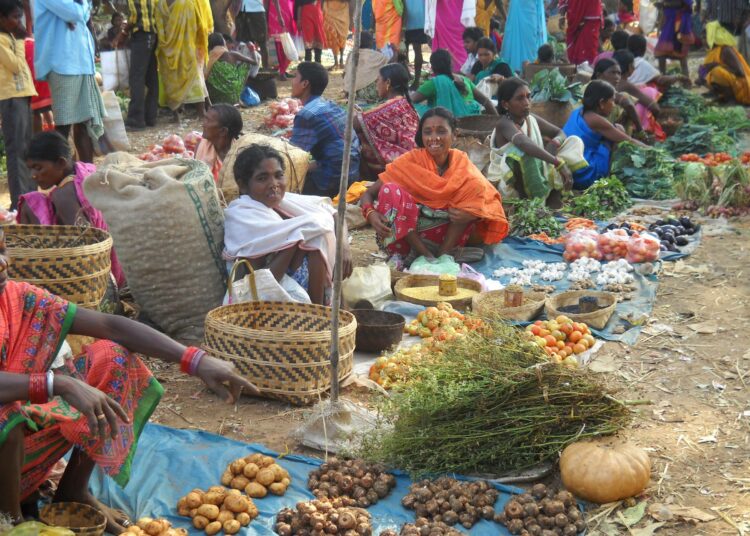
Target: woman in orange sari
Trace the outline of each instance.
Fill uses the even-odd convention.
[[[376,47],[382,51],[390,45],[393,49],[395,53],[398,49],[401,37],[401,33],[403,9],[403,3],[398,0],[373,0],[373,9],[375,21],[376,39]]]
[[[324,27],[327,44],[331,48],[334,58],[334,69],[343,68],[344,64],[343,55],[350,27],[350,8],[348,0],[324,0],[323,7]]]
[[[401,156],[388,165],[377,181],[363,195],[361,207],[365,218],[374,228],[378,235],[379,245],[388,252],[406,257],[406,263],[418,256],[433,258],[449,253],[459,260],[464,246],[474,231],[486,245],[498,243],[508,234],[508,223],[503,209],[500,195],[468,158],[467,153],[451,148],[455,135],[455,118],[446,108],[436,107],[426,112],[421,119],[416,138],[417,148]]]
[[[233,364],[210,357],[196,347],[187,348],[139,322],[82,308],[29,284],[9,280],[4,238],[0,230],[0,421],[0,511],[14,522],[22,521],[21,506],[45,481],[54,465],[72,448],[72,453],[53,500],[90,504],[105,514],[108,533],[121,534],[130,523],[124,515],[100,504],[88,490],[89,479],[96,464],[122,487],[127,484],[139,436],[164,391],[136,353],[180,364],[182,371],[199,377],[213,390],[233,402],[243,388],[246,394],[258,393],[253,385],[235,374]],[[78,356],[66,358],[59,351],[67,334],[77,334],[101,339],[83,348]]]

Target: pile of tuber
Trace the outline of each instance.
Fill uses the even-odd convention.
[[[280,496],[284,494],[291,482],[289,473],[275,462],[274,458],[255,453],[244,458],[240,458],[230,463],[221,477],[221,484],[230,488],[243,491],[251,498],[264,498],[269,492]]]
[[[164,519],[153,519],[149,517],[145,517],[138,520],[136,524],[131,525],[120,535],[131,536],[188,536],[187,530],[181,528],[177,529],[172,528],[171,523]]]
[[[494,504],[499,496],[499,492],[485,481],[474,481],[462,482],[452,478],[442,477],[434,481],[425,480],[412,484],[410,491],[402,500],[402,504],[405,508],[414,510],[417,518],[424,518],[430,521],[443,523],[449,526],[459,524],[468,529],[482,519],[492,520],[495,516]]]
[[[408,523],[403,525],[399,533],[393,530],[387,530],[380,533],[380,536],[464,536],[465,533],[451,527],[442,522],[429,521],[425,518],[419,518],[413,523]]]
[[[287,508],[283,509],[278,513],[274,529],[276,533],[283,536],[372,536],[371,518],[369,513],[364,509],[353,506],[355,501],[347,496],[331,499],[317,499],[310,502],[298,502],[295,509]]]
[[[507,502],[503,511],[495,516],[495,521],[506,526],[511,534],[526,536],[574,536],[584,530],[586,525],[582,514],[576,505],[574,497],[569,491],[560,491],[542,484],[535,484],[530,493],[521,494],[512,498]]]
[[[397,483],[394,476],[385,472],[381,466],[365,462],[361,460],[342,460],[332,457],[309,475],[308,487],[318,499],[326,498],[347,497],[354,499],[359,507],[366,508],[376,503],[381,499],[387,496]]]
[[[246,526],[259,515],[259,511],[251,499],[243,495],[240,491],[235,489],[229,490],[219,486],[214,486],[205,491],[195,489],[180,499],[177,504],[177,510],[179,515],[191,517],[195,529],[204,530],[208,536],[212,536],[221,531],[228,535],[239,533],[241,527]]]

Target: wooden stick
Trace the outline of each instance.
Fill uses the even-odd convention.
[[[346,226],[346,195],[348,187],[348,180],[353,132],[356,74],[359,61],[361,22],[362,0],[354,0],[354,15],[353,19],[354,31],[354,46],[350,63],[351,73],[347,90],[348,94],[346,129],[344,135],[344,152],[340,180],[336,232],[336,256],[334,268],[332,307],[331,334],[332,338],[330,358],[331,366],[331,391],[330,398],[332,405],[338,401],[339,391],[338,369],[339,365],[339,313],[341,296],[342,264],[345,236],[343,232]]]

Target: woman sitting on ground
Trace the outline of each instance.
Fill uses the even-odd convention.
[[[141,431],[161,398],[164,390],[138,356],[143,355],[180,365],[183,372],[197,376],[216,394],[233,403],[241,394],[258,394],[254,386],[236,374],[230,362],[214,358],[195,347],[188,348],[147,326],[121,316],[114,316],[83,308],[29,284],[9,280],[5,238],[0,230],[0,330],[3,358],[0,362],[0,510],[15,523],[23,521],[21,503],[29,500],[46,480],[54,465],[73,449],[53,500],[88,504],[105,514],[107,533],[122,534],[130,523],[126,516],[101,504],[89,491],[89,480],[96,465],[122,487],[128,483],[133,457]],[[59,349],[68,334],[92,337],[97,341],[84,347],[81,354],[66,360],[60,356]]]
[[[573,173],[573,189],[578,190],[584,190],[593,184],[596,180],[609,175],[611,155],[613,146],[620,142],[626,141],[645,147],[645,145],[627,135],[622,128],[618,128],[607,119],[611,113],[615,103],[615,89],[608,83],[602,80],[594,80],[588,84],[583,97],[582,106],[573,111],[563,129],[566,135],[580,137],[584,143],[584,156],[589,165]]]
[[[258,58],[252,58],[228,49],[224,37],[219,33],[212,33],[208,39],[209,54],[207,63],[204,69],[206,84],[210,99],[213,104],[223,103],[233,105],[240,102],[240,96],[249,78],[254,78],[260,67]]]
[[[217,181],[223,162],[233,143],[240,136],[243,125],[242,117],[236,108],[228,104],[217,104],[208,109],[203,118],[202,129],[203,127],[202,138],[203,138],[196,149],[195,159],[200,160],[207,164],[211,170],[213,177]]]
[[[700,69],[701,77],[722,101],[733,101],[743,105],[750,105],[750,67],[743,57],[738,51],[736,38],[716,20],[706,25],[707,43],[710,48]]]
[[[630,135],[642,133],[643,129],[635,104],[638,101],[633,97],[618,91],[615,96],[615,105],[608,119],[614,124],[621,124],[625,130]],[[603,59],[595,64],[592,80],[603,80],[618,89],[622,80],[622,74],[620,66],[614,59]]]
[[[381,51],[375,49],[375,41],[371,33],[367,32],[362,32],[360,39],[360,54],[356,72],[355,89],[355,100],[359,103],[366,105],[374,104],[380,100],[376,86],[378,73],[380,69],[390,62],[388,59]],[[353,72],[352,63],[352,54],[350,53],[347,57],[344,69],[344,88],[346,93],[349,87],[349,82]]]
[[[511,69],[501,58],[497,57],[497,50],[493,42],[490,38],[484,37],[477,42],[477,61],[473,67],[469,78],[476,84],[486,78],[498,83],[505,79],[513,76]]]
[[[615,86],[617,90],[630,96],[635,100],[635,107],[640,124],[644,131],[651,133],[658,140],[662,141],[667,137],[656,117],[662,113],[658,101],[663,93],[654,85],[632,83],[629,78],[634,71],[634,64],[635,58],[629,50],[618,50],[613,56],[613,60],[617,62],[620,68],[621,76],[619,84]]]
[[[439,49],[431,54],[430,59],[433,77],[423,83],[416,91],[411,93],[411,99],[420,115],[422,115],[428,110],[435,107],[442,107],[447,109],[456,117],[462,117],[482,114],[482,109],[489,114],[497,115],[497,111],[489,98],[476,89],[476,85],[463,75],[453,75],[452,70],[452,56],[447,50]],[[426,104],[417,104],[426,101]]]
[[[504,198],[516,197],[545,199],[552,206],[558,207],[562,205],[561,190],[572,187],[572,175],[565,162],[557,157],[558,150],[567,139],[562,130],[544,119],[530,112],[530,93],[527,81],[514,77],[506,80],[500,85],[498,92],[498,106],[501,112],[500,119],[490,138],[490,164],[487,175],[489,180],[497,185]],[[545,147],[544,137],[550,140]]]
[[[377,231],[379,245],[391,254],[404,256],[407,265],[418,256],[433,258],[446,254],[451,255],[458,261],[480,260],[464,258],[462,248],[474,230],[485,244],[499,243],[508,234],[508,224],[499,194],[469,159],[467,153],[451,148],[455,139],[456,119],[446,108],[436,107],[426,112],[421,119],[416,137],[417,148],[401,156],[388,165],[380,177],[363,195],[361,204],[364,217]]]
[[[375,181],[380,173],[385,170],[385,166],[399,156],[416,147],[414,140],[419,122],[419,118],[409,99],[409,73],[403,65],[396,63],[381,67],[377,81],[377,91],[382,103],[368,110],[359,113],[355,116],[354,127],[360,141],[362,180]]]
[[[235,179],[239,188],[239,198],[231,202],[225,212],[225,258],[232,262],[238,259],[248,259],[255,269],[269,268],[279,283],[287,274],[306,290],[312,303],[325,305],[329,302],[336,248],[334,210],[326,198],[286,193],[285,161],[279,152],[269,146],[254,144],[242,150],[237,157],[234,166]],[[348,242],[344,242],[343,277],[348,277],[352,271]]]
[[[77,225],[86,224],[107,231],[108,227],[101,212],[93,207],[84,194],[83,185],[84,179],[97,170],[93,164],[74,161],[71,148],[66,139],[56,132],[51,131],[37,134],[31,141],[26,156],[26,164],[30,171],[32,179],[43,191],[33,192],[22,195],[19,199],[17,222],[23,224],[60,225]],[[119,288],[123,287],[126,282],[124,274],[114,249],[111,249],[111,271]]]

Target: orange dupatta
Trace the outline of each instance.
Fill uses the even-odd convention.
[[[386,170],[378,176],[383,184],[394,183],[406,189],[412,196],[416,202],[437,210],[441,209],[456,208],[469,213],[481,219],[477,226],[477,232],[486,244],[498,243],[508,235],[509,227],[502,205],[502,199],[498,192],[469,159],[467,153],[451,148],[449,156],[449,166],[442,177],[437,172],[437,165],[426,149],[414,149],[386,165]]]

